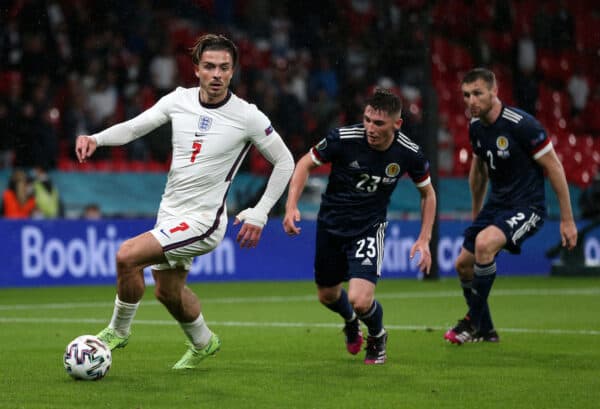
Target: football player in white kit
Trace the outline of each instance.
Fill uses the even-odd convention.
[[[79,135],[76,144],[76,153],[80,162],[86,161],[95,151],[97,147],[123,145],[170,121],[172,125],[172,162],[154,229],[124,242],[117,253],[117,295],[111,322],[97,335],[112,349],[123,347],[128,343],[131,324],[145,289],[142,269],[151,265],[155,284],[155,295],[178,322],[189,340],[189,348],[172,369],[195,368],[206,357],[214,354],[220,347],[220,339],[206,326],[198,297],[186,286],[186,279],[194,257],[212,251],[223,239],[227,223],[226,196],[232,180],[252,144],[273,164],[273,169],[262,197],[256,205],[237,214],[234,224],[243,223],[236,238],[242,248],[252,248],[257,245],[269,211],[284,191],[294,168],[292,155],[266,116],[253,105],[239,98],[228,89],[238,58],[236,45],[223,35],[208,34],[199,38],[191,53],[199,87],[186,89],[180,87],[160,99],[154,106],[132,119],[93,135]]]

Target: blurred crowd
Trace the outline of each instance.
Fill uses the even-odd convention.
[[[176,86],[195,86],[196,82],[188,52],[196,37],[206,32],[225,33],[237,43],[241,53],[240,66],[233,83],[234,92],[256,104],[269,116],[296,156],[302,155],[315,140],[325,135],[329,128],[345,122],[359,121],[364,96],[367,90],[377,84],[405,89],[408,105],[417,99],[422,81],[423,36],[419,29],[424,1],[402,2],[378,2],[366,0],[327,0],[319,2],[303,2],[259,0],[182,0],[160,1],[13,0],[1,2],[0,17],[0,100],[1,166],[29,167],[36,165],[67,170],[73,165],[73,145],[77,134],[96,132],[112,124],[135,116]],[[170,141],[168,126],[123,148],[104,149],[104,159],[145,164],[164,164],[169,161]],[[266,165],[258,155],[252,155],[247,165],[253,171],[261,173]],[[405,127],[417,126],[421,118],[417,108],[406,114]]]
[[[560,138],[572,141],[563,146],[574,149],[581,139],[592,145],[600,134],[600,53],[600,37],[593,32],[600,20],[600,7],[592,0],[569,2],[558,0],[328,0],[302,2],[287,0],[0,0],[0,168],[79,170],[123,170],[162,171],[168,169],[171,145],[169,125],[123,147],[101,149],[94,161],[79,166],[73,156],[76,135],[93,133],[138,114],[177,86],[191,87],[197,85],[188,51],[198,36],[207,32],[224,33],[235,41],[240,50],[240,65],[232,83],[233,91],[267,113],[297,159],[331,128],[345,123],[360,122],[364,98],[375,85],[392,88],[404,98],[404,131],[421,144],[423,136],[423,96],[425,87],[433,87],[437,94],[439,166],[441,175],[465,175],[468,163],[467,121],[458,89],[461,74],[475,65],[492,67],[499,77],[501,99],[535,114],[555,136],[554,142],[561,147]],[[264,174],[270,165],[252,151],[242,170]],[[590,181],[600,161],[600,144],[597,161],[583,182]],[[591,146],[585,152],[597,152]]]

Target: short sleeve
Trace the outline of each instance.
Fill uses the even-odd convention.
[[[537,159],[552,149],[552,143],[545,130],[539,122],[533,118],[529,118],[518,128],[518,134],[522,144],[526,147],[527,150],[534,159]]]
[[[412,157],[411,164],[407,172],[409,176],[413,181],[417,187],[421,187],[425,186],[431,182],[430,175],[430,166],[429,162],[425,157],[420,149],[413,153]]]
[[[310,153],[313,160],[317,165],[321,165],[325,163],[331,162],[341,149],[341,145],[339,135],[339,131],[337,128],[330,131],[329,134],[310,149]]]

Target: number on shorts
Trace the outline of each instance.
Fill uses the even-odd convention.
[[[184,231],[188,229],[189,227],[189,226],[186,222],[182,222],[177,226],[169,230],[170,233],[174,233],[178,231]]]
[[[371,237],[367,237],[366,240],[362,239],[357,242],[358,247],[355,254],[355,258],[365,258],[365,256],[372,259],[376,254],[375,239]]]

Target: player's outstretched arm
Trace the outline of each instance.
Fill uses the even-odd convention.
[[[421,196],[421,214],[422,220],[421,231],[410,252],[410,258],[412,259],[418,251],[420,255],[418,266],[420,271],[429,274],[430,272],[432,260],[429,243],[431,239],[432,231],[435,218],[437,202],[435,191],[431,183],[418,188]]]
[[[303,191],[309,176],[311,170],[318,166],[312,159],[310,153],[306,153],[297,163],[289,185],[288,194],[285,210],[285,215],[283,221],[283,226],[284,230],[288,235],[293,236],[300,234],[301,228],[296,226],[296,223],[301,220],[301,215],[297,205],[300,197]]]
[[[91,157],[97,148],[97,144],[96,139],[90,136],[86,135],[78,135],[76,142],[76,155],[80,163],[86,162],[87,158]]]
[[[560,211],[560,230],[562,246],[571,249],[575,247],[577,243],[577,238],[578,234],[572,211],[568,186],[563,167],[554,150],[552,149],[537,159],[537,162],[543,167],[547,174],[551,185],[558,199]]]

